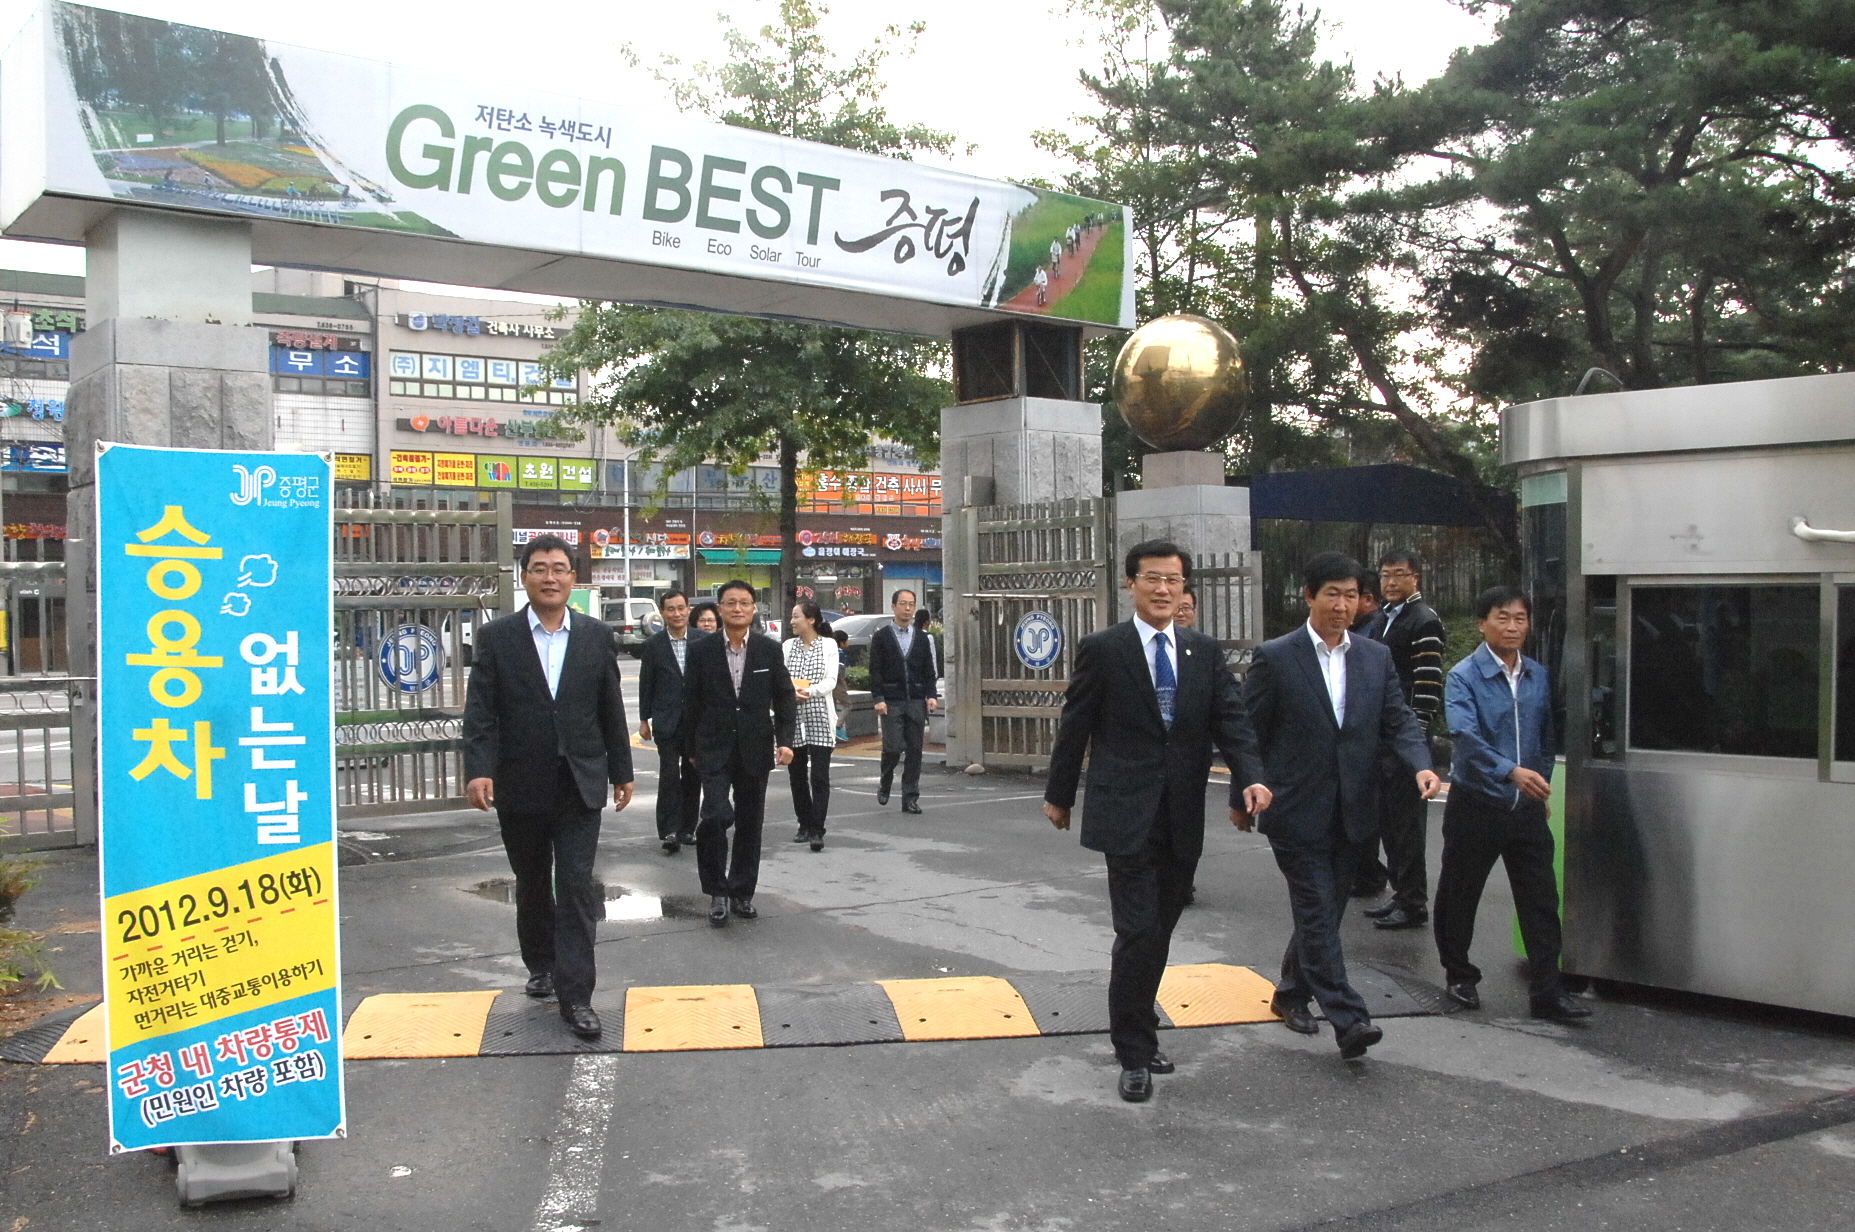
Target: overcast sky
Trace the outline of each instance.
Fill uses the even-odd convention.
[[[120,0],[106,7],[485,80],[501,80],[578,96],[620,101],[644,110],[669,109],[664,86],[626,65],[617,48],[630,43],[650,65],[665,53],[689,62],[720,58],[721,44],[714,13],[725,12],[751,32],[777,12],[774,0],[556,0],[552,3],[383,0],[333,10],[271,0]],[[949,161],[959,169],[994,178],[1058,177],[1065,169],[1031,144],[1034,131],[1065,126],[1091,102],[1076,76],[1098,60],[1081,42],[1088,28],[1061,16],[1062,0],[837,0],[822,28],[829,45],[846,51],[864,45],[886,25],[919,17],[929,23],[914,56],[889,60],[887,102],[892,118],[950,130],[974,149]],[[1363,82],[1384,73],[1418,82],[1440,70],[1457,47],[1484,40],[1487,26],[1446,0],[1332,0],[1317,7],[1331,24],[1325,54],[1353,62]],[[82,249],[0,241],[0,267],[82,274]],[[10,41],[20,6],[9,3],[3,38]]]

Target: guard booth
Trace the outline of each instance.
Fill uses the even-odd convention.
[[[1855,374],[1549,399],[1512,408],[1503,415],[1502,459],[1519,467],[1527,577],[1539,650],[1560,684],[1565,711],[1565,969],[1578,974],[1847,1015],[1855,1014],[1855,807]]]

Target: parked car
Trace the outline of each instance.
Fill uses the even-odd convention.
[[[885,613],[845,615],[831,621],[832,630],[846,633],[845,663],[846,667],[868,667],[870,641],[874,632],[886,621],[892,620],[891,616]]]
[[[635,658],[640,654],[643,643],[663,627],[663,622],[654,599],[635,598],[605,600],[601,618],[614,629],[620,646]]]

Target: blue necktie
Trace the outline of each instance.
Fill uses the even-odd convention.
[[[1169,639],[1163,631],[1155,636],[1155,665],[1154,678],[1159,707],[1163,722],[1169,728],[1174,719],[1174,704],[1177,686],[1177,679],[1171,659],[1167,652]]]

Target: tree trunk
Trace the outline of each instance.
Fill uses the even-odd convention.
[[[797,475],[799,447],[794,439],[782,433],[779,439],[779,532],[781,543],[780,562],[774,596],[770,596],[773,606],[773,619],[783,622],[796,600],[799,554],[797,516]]]

